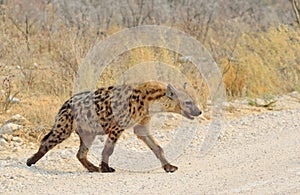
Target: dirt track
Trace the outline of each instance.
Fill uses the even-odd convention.
[[[201,194],[232,194],[236,193],[245,194],[300,194],[300,108],[299,103],[291,109],[256,113],[228,120],[217,144],[206,156],[200,158],[199,151],[201,143],[197,141],[202,135],[201,131],[182,156],[172,163],[179,167],[178,171],[172,174],[167,174],[161,168],[146,172],[132,172],[118,169],[115,173],[110,174],[98,173],[89,173],[84,170],[75,157],[77,146],[68,147],[68,145],[78,138],[74,137],[50,153],[33,167],[26,167],[25,160],[37,150],[27,148],[11,153],[5,152],[0,155],[0,194],[99,194],[171,194]],[[202,130],[208,126],[203,125]],[[58,155],[62,158],[57,159]]]

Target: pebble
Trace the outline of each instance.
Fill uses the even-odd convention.
[[[14,131],[18,130],[23,127],[22,125],[18,125],[13,123],[6,123],[8,124],[4,124],[0,129],[0,134],[12,134]]]
[[[15,146],[12,151],[12,152],[16,152],[20,150],[20,147],[16,146]]]
[[[2,134],[1,137],[4,138],[7,142],[11,142],[12,138],[12,135],[8,134]]]
[[[12,142],[13,146],[14,147],[18,147],[24,144],[22,143],[24,142]]]
[[[7,146],[8,144],[8,142],[4,139],[6,138],[0,138],[0,146]]]
[[[294,91],[289,94],[289,95],[293,97],[295,97],[299,96],[299,92],[298,91]]]
[[[179,57],[178,61],[182,63],[192,62],[192,56],[181,56],[183,57]]]
[[[24,142],[23,141],[21,138],[17,137],[12,137],[12,141],[20,143]]]
[[[9,100],[14,103],[19,103],[20,101],[20,99],[12,96],[9,96]]]
[[[258,106],[264,106],[266,104],[265,100],[264,100],[260,98],[256,98],[255,100],[255,104]]]
[[[28,120],[19,114],[15,114],[17,115],[13,115],[7,122],[6,120],[6,124],[10,123],[20,125],[25,125],[29,123]]]

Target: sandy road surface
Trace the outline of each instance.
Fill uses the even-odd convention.
[[[204,158],[199,155],[199,149],[202,144],[196,141],[203,135],[198,134],[194,141],[187,148],[184,154],[172,163],[179,167],[178,171],[172,174],[166,174],[161,168],[146,172],[132,172],[118,169],[115,173],[110,174],[98,173],[89,173],[84,170],[75,157],[77,146],[67,147],[68,142],[59,147],[43,159],[36,165],[30,168],[25,165],[26,160],[35,150],[26,148],[12,153],[2,153],[0,157],[0,194],[121,194],[182,194],[186,193],[193,194],[278,194],[300,194],[300,108],[260,113],[255,113],[227,121],[223,131],[217,144]],[[207,127],[203,124],[203,131]],[[57,159],[58,155],[62,158]]]

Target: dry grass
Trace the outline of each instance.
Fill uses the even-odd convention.
[[[30,27],[28,34],[24,34],[24,28],[23,23],[18,23],[5,14],[0,15],[0,57],[1,77],[14,75],[12,80],[13,92],[19,92],[20,103],[12,105],[9,110],[1,116],[0,123],[2,123],[13,114],[19,113],[28,119],[34,128],[50,128],[56,113],[63,102],[72,95],[73,85],[73,79],[83,59],[90,48],[98,41],[103,39],[104,35],[98,33],[99,29],[90,28],[86,29],[77,29],[66,25],[59,21],[49,7],[49,17],[53,21],[44,27],[36,26],[34,22]],[[273,27],[265,32],[242,34],[239,38],[232,58],[217,56],[220,63],[220,67],[224,69],[224,81],[227,93],[229,97],[252,96],[259,96],[267,94],[277,94],[300,89],[300,28],[282,25],[278,27]],[[197,72],[195,66],[190,63],[178,63],[179,55],[169,50],[151,47],[144,47],[125,52],[112,62],[109,68],[105,69],[98,82],[98,86],[107,86],[115,83],[123,73],[139,65],[156,61],[170,65],[181,74],[188,78],[190,85],[195,91],[199,102],[205,106],[209,94],[207,86],[201,75]],[[216,37],[207,37],[206,43],[222,46]],[[118,26],[112,26],[104,34],[109,35],[122,29]],[[176,78],[176,74],[168,76],[170,78]],[[148,74],[142,71],[141,76]]]
[[[300,89],[300,63],[299,59],[300,55],[300,29],[290,26],[282,25],[276,28],[272,27],[266,32],[243,34],[240,38],[235,51],[235,59],[231,60],[226,59],[222,59],[222,65],[227,71],[224,75],[224,80],[228,95],[233,96],[260,96],[268,94],[279,94]]]

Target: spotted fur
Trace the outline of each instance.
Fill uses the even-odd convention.
[[[152,150],[161,163],[166,172],[173,172],[177,170],[177,167],[170,164],[166,159],[162,148],[156,142],[149,132],[149,123],[152,115],[158,112],[171,112],[178,113],[190,119],[200,115],[202,113],[188,94],[184,91],[177,90],[171,85],[167,85],[157,82],[148,82],[137,85],[128,85],[112,86],[105,88],[100,88],[94,91],[90,91],[77,94],[72,97],[63,104],[56,117],[54,126],[50,132],[42,139],[40,147],[37,153],[27,160],[27,165],[30,166],[35,163],[44,156],[47,152],[70,136],[70,134],[74,131],[80,136],[80,146],[77,157],[84,167],[91,172],[114,172],[115,170],[109,166],[109,157],[113,152],[115,144],[123,131],[128,128],[133,127],[134,131],[138,138],[145,142],[148,147]],[[99,167],[92,164],[87,158],[88,152],[96,135],[103,135],[108,134],[102,154],[102,160]],[[161,105],[158,109],[150,109],[154,103]]]

